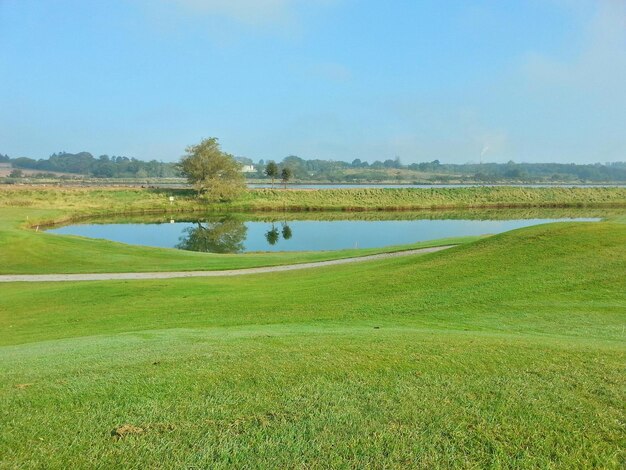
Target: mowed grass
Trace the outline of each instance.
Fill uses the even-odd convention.
[[[548,224],[501,234],[435,254],[288,273],[249,276],[241,278],[2,285],[0,300],[0,344],[0,465],[7,467],[218,467],[535,468],[624,468],[625,427],[626,225],[606,222]],[[130,423],[143,431],[114,438],[111,429]]]

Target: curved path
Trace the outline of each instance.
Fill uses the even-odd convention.
[[[446,245],[426,248],[349,258],[289,265],[214,271],[188,271],[164,272],[106,273],[72,274],[11,275],[0,275],[0,282],[46,282],[124,280],[136,280],[205,277],[221,277],[290,271],[361,262],[400,257],[418,254],[432,253],[450,248],[457,245]]]

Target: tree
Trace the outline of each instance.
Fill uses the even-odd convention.
[[[266,176],[270,177],[272,180],[272,189],[274,186],[274,181],[276,177],[277,177],[279,173],[278,166],[275,162],[271,161],[269,161],[266,166],[265,171]]]
[[[15,169],[10,172],[9,177],[14,178],[21,178],[23,177],[23,173],[22,171],[18,169]]]
[[[217,138],[203,139],[199,144],[186,147],[187,154],[182,157],[178,165],[180,172],[194,187],[199,194],[211,201],[225,201],[233,199],[245,190],[245,180],[239,164],[233,156],[221,150]]]
[[[285,189],[286,189],[287,182],[292,178],[293,174],[292,170],[288,167],[284,167],[281,172],[281,179],[284,185]]]
[[[93,175],[97,177],[101,177],[110,178],[115,176],[115,165],[109,162],[104,163],[99,163],[93,171]]]

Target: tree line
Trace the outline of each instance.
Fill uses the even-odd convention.
[[[245,159],[247,164],[253,164],[257,171],[250,176],[254,178],[279,177],[274,168],[288,168],[290,178],[302,181],[359,182],[398,180],[398,182],[408,182],[418,177],[443,182],[447,180],[461,180],[481,182],[510,180],[515,181],[540,181],[544,182],[559,181],[618,182],[626,181],[626,162],[616,162],[603,164],[519,163],[511,161],[504,163],[480,163],[446,164],[436,160],[429,162],[402,164],[399,158],[375,161],[371,163],[356,158],[351,162],[313,159],[306,160],[296,156],[289,156],[278,162],[260,160],[256,163],[249,159]]]
[[[511,181],[538,182],[626,182],[626,161],[602,164],[518,163],[511,161],[504,163],[482,163],[448,164],[435,160],[428,162],[403,164],[398,157],[370,162],[355,158],[351,162],[315,159],[305,159],[292,155],[279,160],[254,160],[244,157],[235,158],[239,163],[254,166],[254,172],[245,174],[247,178],[273,182],[279,180],[286,182],[290,180],[357,183],[362,182],[378,182],[394,180],[398,182],[428,181],[439,182],[453,181],[470,182]],[[49,158],[37,160],[25,157],[13,158],[0,154],[0,163],[10,163],[14,168],[67,173],[107,178],[184,177],[179,164],[154,160],[144,161],[124,156],[114,156],[102,155],[96,158],[89,152],[72,153],[60,152],[52,154]]]
[[[154,177],[176,177],[181,175],[174,163],[167,163],[154,160],[144,161],[124,156],[114,156],[102,155],[96,158],[90,152],[82,152],[75,154],[65,152],[53,153],[49,158],[36,160],[28,157],[11,158],[7,155],[0,155],[0,163],[9,163],[15,168],[29,170],[37,170],[49,172],[58,172],[106,178],[131,178]]]

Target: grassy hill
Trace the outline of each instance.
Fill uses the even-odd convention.
[[[626,289],[626,226],[616,222],[551,224],[526,228],[480,240],[441,253],[290,273],[258,275],[241,278],[2,285],[0,311],[0,466],[9,467],[143,467],[326,467],[513,468],[624,468],[624,420]]]

